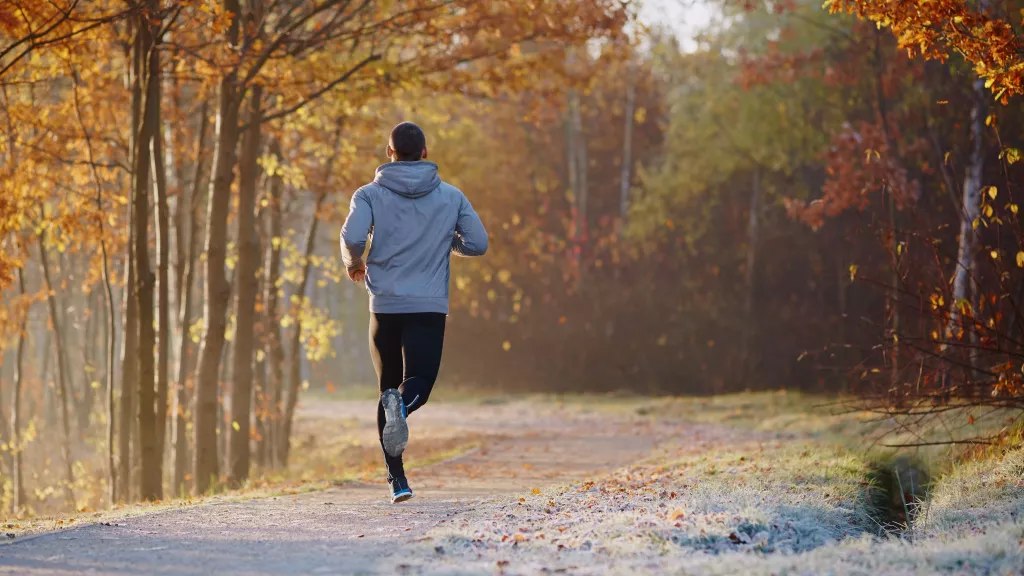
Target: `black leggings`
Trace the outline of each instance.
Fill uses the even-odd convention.
[[[379,391],[398,388],[410,414],[424,405],[428,400],[439,370],[442,353],[446,319],[446,315],[439,313],[409,313],[393,314],[371,313],[369,331],[371,358],[379,380]],[[401,457],[395,458],[384,453],[390,478],[405,476]],[[386,420],[383,407],[378,400],[378,431],[381,438]]]

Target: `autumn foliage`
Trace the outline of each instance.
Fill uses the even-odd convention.
[[[899,46],[907,51],[909,56],[946,61],[954,54],[960,55],[973,66],[976,73],[1004,104],[1024,90],[1024,46],[1017,30],[1021,24],[1014,4],[995,1],[967,2],[956,0],[935,0],[924,2],[913,0],[829,0],[823,5],[831,12],[846,12],[877,23],[881,27],[888,27],[897,38]]]
[[[0,3],[0,279],[5,307],[0,317],[0,401],[4,506],[17,513],[49,511],[237,487],[272,477],[304,450],[292,427],[310,390],[326,393],[369,386],[374,377],[367,358],[365,293],[344,279],[335,247],[350,196],[384,159],[384,133],[400,120],[413,119],[426,129],[431,160],[471,199],[493,238],[486,259],[454,261],[451,278],[452,313],[441,384],[508,390],[698,394],[781,387],[857,395],[898,416],[949,402],[1020,407],[1024,318],[1024,248],[1018,212],[1023,116],[1015,107],[988,105],[1021,97],[1015,6],[956,2],[844,1],[709,1],[713,19],[692,40],[679,39],[619,0],[487,0],[341,1],[215,0]]]
[[[276,2],[267,0],[94,2],[63,0],[51,3],[0,3],[0,238],[0,282],[6,303],[35,302],[35,306],[5,306],[0,406],[5,471],[18,478],[6,503],[17,512],[77,507],[245,485],[254,466],[264,473],[287,466],[299,396],[340,349],[341,324],[366,322],[354,292],[342,315],[332,303],[341,293],[333,238],[352,191],[372,176],[387,128],[406,115],[427,118],[443,108],[431,101],[452,97],[453,110],[479,99],[508,98],[557,111],[564,86],[584,83],[567,68],[568,54],[587,44],[626,45],[623,30],[632,16],[628,5],[605,0],[569,4],[553,1]],[[40,474],[53,495],[35,496],[21,479]],[[41,447],[53,445],[61,456],[52,462]]]

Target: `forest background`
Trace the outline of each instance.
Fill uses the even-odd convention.
[[[82,508],[246,485],[255,474],[288,466],[296,408],[304,393],[370,386],[364,291],[343,279],[335,246],[351,193],[383,162],[386,131],[402,119],[420,122],[444,178],[466,192],[490,230],[492,250],[484,259],[453,262],[451,327],[442,377],[446,384],[505,391],[586,392],[692,395],[784,388],[863,399],[869,407],[912,420],[964,403],[1021,410],[1024,351],[1024,250],[1018,217],[1021,73],[1020,2],[875,1],[711,0],[678,11],[614,0],[315,0],[4,1],[0,6],[0,278],[2,508],[19,514]],[[699,13],[703,23],[681,39],[679,25],[658,16]]]

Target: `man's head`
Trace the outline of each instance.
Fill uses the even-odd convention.
[[[415,124],[411,122],[403,122],[393,128],[387,149],[387,155],[391,161],[416,161],[427,158],[427,150],[424,132]]]

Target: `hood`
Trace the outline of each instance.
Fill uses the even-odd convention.
[[[438,167],[435,163],[423,160],[410,162],[393,162],[381,165],[376,170],[374,181],[381,186],[397,194],[410,198],[419,198],[428,194],[440,186],[441,180],[438,174]]]

